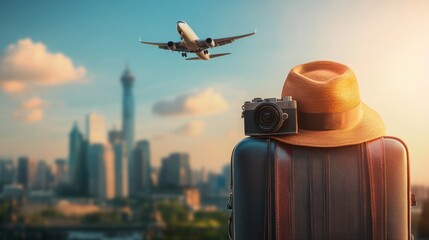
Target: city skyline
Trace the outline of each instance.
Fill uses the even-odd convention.
[[[223,165],[228,164],[233,147],[244,137],[240,108],[244,101],[257,97],[279,97],[284,80],[290,69],[299,64],[315,60],[331,60],[340,62],[352,68],[358,79],[362,101],[377,111],[385,122],[387,134],[399,137],[405,141],[410,150],[412,183],[429,183],[427,156],[429,155],[426,138],[429,134],[429,112],[422,110],[429,99],[427,92],[429,73],[425,71],[429,56],[429,35],[426,24],[429,20],[429,2],[419,0],[408,2],[399,1],[321,2],[281,2],[263,3],[256,1],[219,2],[216,9],[207,2],[197,7],[185,2],[190,11],[177,11],[177,7],[154,1],[131,1],[123,3],[98,4],[94,2],[79,1],[64,3],[47,0],[23,4],[19,1],[0,1],[0,89],[0,157],[15,159],[23,155],[52,162],[55,158],[67,158],[68,136],[72,122],[77,121],[80,129],[84,129],[84,115],[93,111],[103,115],[108,129],[121,126],[121,87],[118,80],[127,62],[135,77],[134,87],[135,103],[135,139],[147,139],[151,142],[152,164],[159,168],[162,158],[173,152],[189,152],[192,166],[220,172]],[[174,30],[177,20],[186,20],[202,38],[244,33],[258,28],[258,33],[253,37],[225,47],[221,51],[231,51],[232,55],[206,62],[185,61],[173,53],[138,44],[139,36],[150,41],[160,39],[180,40]],[[31,56],[39,56],[42,64],[35,64]],[[22,58],[26,61],[13,61]]]

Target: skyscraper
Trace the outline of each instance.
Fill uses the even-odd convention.
[[[104,144],[96,144],[98,143],[89,145],[89,167],[90,171],[89,180],[89,194],[94,197],[112,199],[115,195],[115,187],[114,164],[114,157],[113,152],[110,145]]]
[[[136,145],[134,152],[134,164],[133,173],[135,176],[135,180],[132,185],[133,193],[141,194],[147,198],[151,193],[152,188],[151,173],[151,164],[150,155],[149,142],[146,140],[140,140]]]
[[[118,131],[115,126],[108,132],[108,136],[109,142],[113,145],[115,143],[122,142],[123,140],[122,133],[119,129]]]
[[[123,142],[122,141],[118,141],[112,143],[114,154],[114,163],[115,183],[115,187],[116,197],[125,198],[123,197],[128,197],[129,191],[128,180],[128,164],[125,146]]]
[[[15,172],[15,168],[12,159],[0,159],[0,192],[2,191],[3,187],[3,186],[8,185],[13,183],[15,175],[14,172]]]
[[[109,150],[111,151],[110,145],[108,145],[104,117],[100,115],[93,113],[89,113],[86,120],[87,140],[87,161],[88,185],[88,192],[90,196],[96,197],[100,197],[104,198],[105,192],[104,186],[105,182],[100,182],[100,180],[105,179],[104,163],[106,156],[110,156]],[[112,155],[112,161],[113,159],[113,153]],[[103,193],[99,192],[103,191]]]
[[[115,189],[116,197],[123,198],[128,197],[129,193],[129,179],[128,158],[125,143],[123,139],[122,131],[116,129],[114,126],[108,133],[109,142],[113,148],[114,156],[114,162],[115,184]]]
[[[60,158],[55,160],[55,177],[54,184],[57,185],[64,183],[68,180],[66,177],[68,173],[69,172],[66,160]],[[86,181],[87,176],[86,172],[85,161],[84,163],[85,158],[83,156],[82,159],[83,164],[82,169],[82,173],[77,174],[75,175],[85,179],[76,180],[74,181],[78,184],[82,184],[76,189],[81,190],[82,190],[81,194],[84,194],[86,189],[87,182]],[[85,180],[84,182],[83,184],[83,180]],[[72,185],[74,185],[73,182]]]
[[[95,113],[90,113],[87,115],[86,122],[86,131],[88,143],[91,144],[99,143],[103,144],[107,143],[107,137],[105,124],[104,117]]]
[[[103,157],[103,145],[101,144],[88,144],[87,162],[88,176],[88,192],[89,196],[93,197],[97,197],[98,193],[98,188],[99,174],[98,163]]]
[[[134,77],[131,73],[128,66],[123,73],[121,77],[121,81],[123,88],[123,96],[122,119],[122,136],[124,140],[125,144],[125,149],[128,162],[129,182],[130,186],[134,181],[135,176],[132,172],[134,165],[133,157],[134,141],[134,133],[135,117],[134,110],[135,112],[134,105],[134,100],[133,89]]]
[[[115,170],[114,153],[112,147],[106,144],[101,147],[103,147],[103,152],[101,158],[98,159],[98,167],[99,171],[98,178],[98,197],[105,199],[110,199],[115,197]]]
[[[191,177],[192,173],[189,161],[189,155],[186,153],[172,153],[167,157],[162,159],[162,164],[159,179],[159,186],[162,188],[175,189],[179,189],[185,187],[189,187],[191,184]]]
[[[34,188],[40,190],[46,190],[50,189],[53,185],[53,179],[52,170],[51,166],[47,164],[44,160],[41,160],[37,162],[36,167],[36,171],[34,183]]]
[[[33,185],[34,181],[35,169],[35,165],[34,160],[29,158],[30,157],[20,157],[18,158],[17,177],[17,182],[22,185],[25,189],[29,189]]]
[[[78,128],[77,123],[74,123],[73,127],[69,135],[69,155],[68,159],[69,173],[68,180],[71,184],[80,194],[86,194],[87,179],[86,156],[86,143],[81,132],[80,132]],[[66,180],[63,176],[57,175],[57,184],[61,181]],[[57,161],[57,167],[62,167],[58,164],[62,164]],[[63,174],[67,172],[61,173],[57,171],[57,174]],[[67,169],[56,169],[62,171]],[[61,180],[58,179],[60,176]]]

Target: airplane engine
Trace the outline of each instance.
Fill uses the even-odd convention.
[[[176,44],[175,46],[174,42],[170,41],[167,43],[168,48],[173,51],[176,49]]]
[[[212,38],[208,38],[205,40],[207,47],[213,48],[211,47],[215,47],[215,43],[213,39]]]

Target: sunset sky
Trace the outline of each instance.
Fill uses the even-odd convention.
[[[153,165],[159,166],[161,158],[175,151],[190,152],[192,168],[219,171],[229,160],[232,149],[237,142],[244,137],[241,110],[242,102],[257,97],[279,97],[283,83],[290,69],[299,64],[316,60],[330,60],[340,62],[352,68],[358,79],[362,100],[378,112],[384,120],[388,134],[402,138],[410,149],[412,182],[429,184],[429,93],[429,0],[381,1],[258,1],[254,0],[220,1],[183,1],[179,4],[173,1],[85,1],[19,1],[0,1],[0,157],[17,157],[23,155],[50,161],[60,157],[66,158],[68,153],[68,135],[75,120],[84,132],[84,117],[89,111],[104,115],[108,129],[121,126],[121,110],[122,90],[119,79],[127,63],[136,78],[134,89],[136,104],[136,139],[150,139]],[[232,52],[231,55],[207,61],[186,61],[178,54],[138,43],[139,35],[146,41],[163,42],[179,40],[175,25],[178,20],[185,20],[201,38],[225,37],[252,32],[257,28],[257,34],[220,48],[211,49],[212,53]]]

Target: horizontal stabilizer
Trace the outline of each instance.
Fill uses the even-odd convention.
[[[198,57],[194,57],[192,58],[186,58],[186,60],[202,60]]]
[[[232,54],[230,53],[222,53],[218,54],[212,54],[211,53],[210,58],[214,58],[222,56]]]
[[[232,53],[221,53],[219,54],[211,54],[209,57],[209,59],[218,57],[231,54]],[[186,60],[202,60],[198,57],[194,57],[192,58],[186,58]]]

